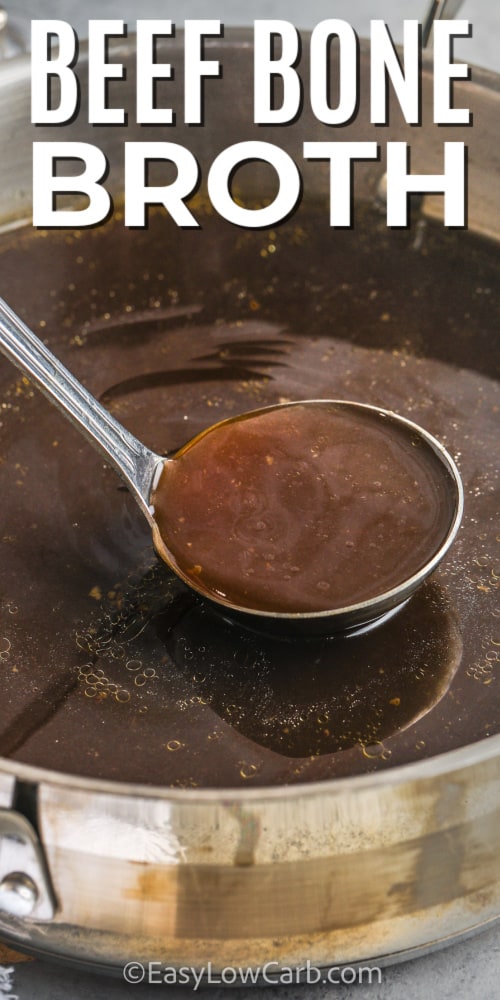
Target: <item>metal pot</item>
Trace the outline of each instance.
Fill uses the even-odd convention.
[[[5,697],[0,716],[0,933],[21,949],[114,971],[133,958],[181,968],[291,966],[394,961],[479,929],[500,914],[500,742],[494,673],[498,643],[490,601],[499,573],[489,548],[491,406],[477,401],[492,390],[494,296],[456,271],[463,259],[483,277],[498,261],[498,154],[493,139],[500,101],[497,76],[474,69],[473,82],[455,85],[456,104],[473,107],[474,128],[446,128],[446,139],[465,138],[469,148],[469,234],[443,234],[440,198],[425,197],[409,233],[390,233],[380,212],[382,162],[357,166],[355,230],[328,233],[327,166],[303,162],[304,200],[294,219],[277,232],[246,235],[213,220],[202,193],[195,204],[203,220],[203,232],[164,231],[160,216],[140,238],[115,226],[111,234],[30,234],[31,141],[61,137],[57,128],[39,133],[28,124],[29,62],[19,58],[2,66],[0,211],[4,230],[0,268],[5,296],[47,335],[107,403],[134,426],[144,393],[169,386],[165,422],[141,415],[149,445],[169,449],[188,423],[191,433],[215,406],[218,418],[247,400],[314,395],[319,385],[347,385],[362,398],[415,413],[462,458],[466,487],[466,527],[437,577],[384,630],[360,638],[295,644],[262,639],[221,620],[158,573],[124,497],[116,530],[87,484],[104,480],[103,492],[117,504],[115,484],[82,446],[59,440],[57,420],[4,363],[0,370],[5,404],[1,448],[7,494],[0,653],[5,669]],[[248,31],[236,31],[208,47],[224,64],[224,79],[208,90],[205,129],[177,125],[167,136],[191,148],[204,175],[217,152],[230,143],[257,137],[278,144],[300,161],[303,141],[333,137],[308,111],[285,130],[251,125],[252,42]],[[430,123],[431,66],[423,62],[423,127],[408,129],[395,110],[382,139],[411,141],[414,172],[441,171],[443,133]],[[111,162],[109,185],[120,196],[123,129],[92,129],[77,118],[64,136],[100,144]],[[366,108],[369,52],[361,46],[361,107],[341,138],[372,139]],[[241,194],[261,199],[272,179],[258,168],[240,172]],[[133,95],[133,40],[114,50],[129,70],[120,97]],[[163,43],[160,56],[181,68],[178,43]],[[354,708],[369,697],[378,710],[366,725]],[[125,138],[158,139],[158,132],[129,125]],[[181,71],[171,84],[173,107],[182,108]],[[234,779],[213,749],[227,743]],[[191,740],[194,750],[186,771],[176,762]],[[49,496],[43,488],[49,466],[58,485]],[[150,240],[162,263],[153,276]],[[280,317],[279,295],[288,303],[285,323]],[[22,484],[12,500],[13,474]],[[160,342],[150,335],[163,323]],[[177,716],[168,715],[175,694]]]

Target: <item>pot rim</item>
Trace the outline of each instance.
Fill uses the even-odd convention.
[[[418,761],[390,767],[385,771],[326,779],[318,781],[250,789],[227,787],[185,789],[115,781],[69,774],[0,757],[0,775],[35,784],[51,784],[60,788],[65,787],[75,791],[127,798],[162,800],[177,804],[214,806],[233,802],[270,804],[305,798],[343,795],[346,791],[351,795],[361,795],[372,790],[437,779],[457,771],[476,767],[500,757],[500,734]]]

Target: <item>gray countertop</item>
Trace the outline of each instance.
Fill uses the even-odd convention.
[[[397,41],[401,40],[403,19],[423,18],[431,0],[337,0],[332,5],[320,0],[275,0],[176,0],[143,0],[139,7],[128,0],[3,0],[2,5],[26,21],[39,17],[53,17],[68,20],[84,38],[89,18],[121,17],[132,26],[136,18],[167,17],[180,27],[185,19],[215,17],[220,18],[226,25],[245,25],[257,18],[284,18],[300,28],[311,28],[324,18],[335,17],[347,20],[361,36],[369,35],[370,19],[385,19]],[[472,39],[456,43],[456,57],[500,72],[498,41],[500,30],[500,5],[494,0],[465,0],[458,15],[472,21]]]
[[[20,30],[33,17],[53,17],[68,20],[84,38],[88,18],[122,17],[132,25],[136,17],[169,17],[179,26],[188,17],[219,17],[226,25],[249,24],[256,18],[275,17],[287,19],[298,27],[311,28],[320,20],[332,16],[347,19],[361,35],[368,35],[370,18],[382,18],[388,23],[396,40],[400,39],[403,19],[423,16],[427,3],[415,5],[409,0],[339,0],[328,6],[321,0],[309,0],[307,6],[297,0],[219,0],[208,3],[204,0],[143,0],[139,7],[128,0],[11,0],[3,1]],[[463,1000],[500,999],[500,935],[497,925],[471,938],[451,945],[447,948],[382,970],[382,984],[328,985],[237,989],[238,1000],[293,1000],[334,1000],[352,996],[360,1000],[394,1000],[405,997],[409,1000]],[[158,996],[158,986],[132,986],[120,981],[78,972],[39,961],[19,962],[0,952],[0,998],[11,996],[23,1000],[92,1000],[133,996],[146,1000]],[[492,0],[465,0],[461,13],[473,22],[473,38],[456,46],[457,57],[499,71],[500,5]],[[169,986],[167,995],[174,1000],[193,994],[178,986]],[[211,1000],[222,1000],[235,993],[235,989],[223,990],[216,988],[210,993]]]

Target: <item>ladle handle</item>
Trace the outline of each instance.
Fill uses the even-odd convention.
[[[64,366],[45,345],[0,297],[0,349],[77,427],[97,449],[101,451],[130,487],[146,516],[150,521],[149,498],[155,468],[164,460],[148,449],[114,418],[109,412]]]

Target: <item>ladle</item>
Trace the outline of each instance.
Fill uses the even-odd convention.
[[[191,587],[220,606],[225,613],[263,630],[325,634],[360,629],[396,611],[435,568],[455,538],[462,515],[463,493],[459,473],[450,455],[434,437],[411,421],[386,410],[353,401],[311,400],[276,404],[219,422],[167,457],[156,455],[124,428],[60,362],[1,298],[0,301],[0,350],[46,394],[108,460],[125,480],[151,527],[156,552]]]

